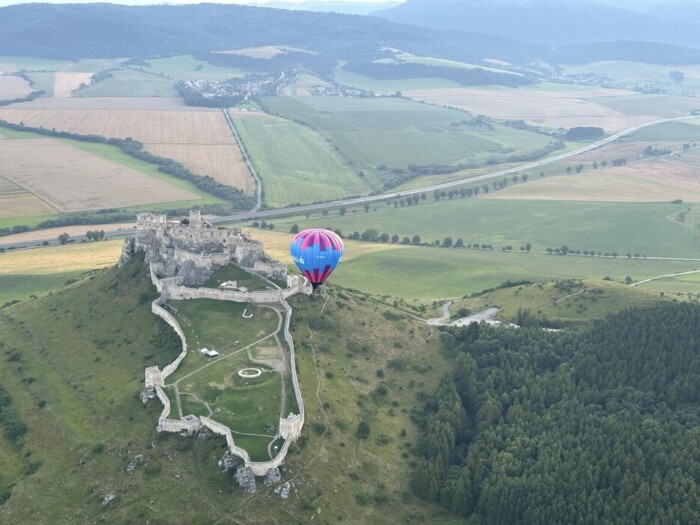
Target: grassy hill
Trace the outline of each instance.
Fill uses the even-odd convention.
[[[143,384],[143,368],[154,363],[162,366],[178,354],[179,343],[168,328],[149,312],[153,293],[143,262],[135,261],[120,269],[110,269],[39,299],[32,299],[0,309],[0,384],[10,395],[15,417],[27,430],[13,441],[8,438],[5,421],[0,438],[0,523],[96,522],[205,523],[293,523],[318,511],[329,523],[384,523],[389,515],[404,523],[450,519],[410,494],[408,482],[416,431],[409,416],[419,392],[432,389],[446,366],[437,349],[436,333],[401,313],[358,294],[331,288],[328,299],[294,298],[294,330],[302,390],[307,408],[307,423],[298,446],[294,447],[283,469],[283,478],[294,482],[293,494],[287,501],[272,495],[272,489],[260,485],[258,495],[246,496],[216,465],[224,451],[224,441],[217,438],[197,439],[157,433],[155,427],[161,408],[157,401],[143,405],[138,396]],[[369,436],[357,438],[358,421],[369,424]],[[103,499],[111,493],[116,499],[102,506]]]

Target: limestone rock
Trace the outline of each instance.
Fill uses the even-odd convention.
[[[101,503],[102,507],[106,506],[112,501],[116,498],[116,494],[114,492],[110,492],[102,499]]]
[[[281,480],[281,474],[280,469],[276,467],[268,470],[265,477],[264,482],[264,486],[271,486],[277,483]]]
[[[257,488],[256,484],[255,477],[251,468],[247,467],[241,467],[243,468],[238,468],[234,476],[235,479],[241,487],[245,493],[252,494],[256,492]]]

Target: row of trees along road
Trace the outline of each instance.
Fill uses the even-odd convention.
[[[532,523],[700,523],[700,346],[700,306],[683,303],[665,303],[650,308],[626,310],[581,331],[548,332],[534,326],[535,320],[524,311],[520,317],[521,329],[496,328],[484,325],[445,329],[441,335],[444,354],[454,362],[434,392],[419,395],[422,406],[411,414],[421,429],[412,479],[415,493],[462,516],[474,516],[478,523],[499,524]]]

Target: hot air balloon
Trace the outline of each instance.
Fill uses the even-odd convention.
[[[291,242],[290,251],[294,262],[315,289],[325,281],[341,260],[344,250],[344,246],[340,237],[333,232],[325,229],[313,228],[298,233]]]

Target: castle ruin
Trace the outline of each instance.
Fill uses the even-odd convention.
[[[120,266],[130,259],[134,253],[146,252],[146,261],[159,278],[172,280],[185,286],[200,286],[219,268],[232,262],[250,271],[285,282],[287,274],[286,266],[272,259],[265,254],[261,242],[252,239],[238,228],[216,228],[203,219],[199,210],[193,210],[187,218],[180,221],[168,221],[165,214],[141,213],[137,215],[136,234],[128,238],[119,261]]]

